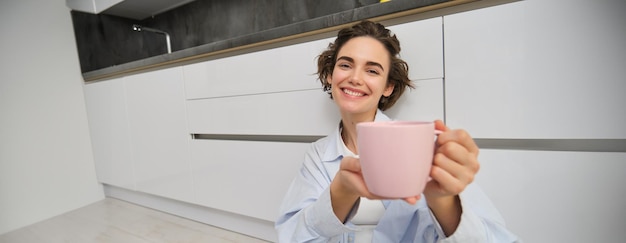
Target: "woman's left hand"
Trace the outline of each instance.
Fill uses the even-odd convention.
[[[443,131],[437,138],[433,161],[433,164],[430,175],[432,179],[427,185],[425,189],[424,194],[427,199],[435,199],[444,197],[457,196],[472,182],[480,167],[478,160],[479,149],[470,135],[465,130],[450,130],[440,119],[435,122],[435,129]]]
[[[471,136],[465,130],[452,130],[446,127],[442,121],[438,120],[435,123],[435,128],[443,132],[438,136],[434,153],[433,164],[430,175],[432,179],[426,186],[424,193],[427,203],[429,207],[439,223],[446,236],[452,235],[456,230],[461,221],[462,208],[459,195],[473,180],[480,167],[477,159],[479,150]]]

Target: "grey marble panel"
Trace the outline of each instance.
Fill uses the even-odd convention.
[[[450,0],[395,0],[381,4],[376,0],[253,0],[197,0],[141,21],[103,14],[98,15],[71,11],[82,73],[85,79],[91,79],[113,73],[188,57],[199,54],[217,51],[330,27],[364,19],[375,17],[449,1]],[[148,32],[137,32],[132,30],[133,23],[161,30],[170,34],[172,54],[168,54],[164,35]]]

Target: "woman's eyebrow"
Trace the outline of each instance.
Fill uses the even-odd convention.
[[[342,56],[336,59],[338,60],[336,61],[341,60],[345,60],[349,62],[354,63],[354,62],[353,58],[346,56]]]
[[[384,70],[383,66],[379,63],[371,61],[368,61],[366,64],[369,66],[378,66],[383,72]]]
[[[367,64],[365,65],[372,66],[376,66],[383,70],[384,72],[384,70],[383,66],[379,63],[371,61],[369,61],[365,63]],[[349,62],[354,63],[354,59],[350,57],[346,56],[342,56],[336,59],[339,60],[345,60]]]

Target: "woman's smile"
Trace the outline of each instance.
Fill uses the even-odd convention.
[[[346,88],[342,88],[343,93],[348,95],[350,96],[357,97],[361,97],[367,95],[364,93],[359,91]]]

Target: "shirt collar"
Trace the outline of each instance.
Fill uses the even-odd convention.
[[[343,157],[348,156],[355,157],[355,154],[346,147],[341,137],[341,120],[337,126],[337,127],[333,133],[329,135],[329,142],[323,157],[322,158],[323,162],[327,162],[334,161]],[[375,122],[384,121],[390,121],[391,119],[387,116],[380,110],[377,110],[374,120]]]

